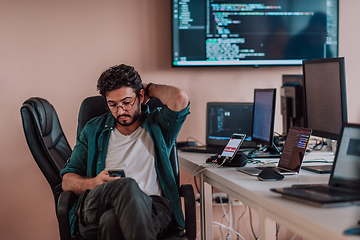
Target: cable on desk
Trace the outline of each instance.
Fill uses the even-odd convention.
[[[199,168],[205,165],[206,164],[207,164],[206,162],[204,163],[203,164],[198,166],[194,171],[192,174],[191,178],[189,179],[189,183],[193,178],[194,176],[207,169],[205,168],[201,169],[200,171],[196,172],[198,168]],[[223,165],[228,159],[228,157],[225,157],[223,161],[219,166],[219,168],[223,166]]]
[[[265,162],[260,160],[257,160],[252,157],[250,158],[252,159],[248,159],[248,163],[253,164],[265,164]]]
[[[190,142],[188,141],[191,140],[195,141],[198,146],[200,143],[200,146],[206,145],[193,137],[188,137],[186,140],[186,142]]]
[[[250,152],[247,154],[251,156],[256,154],[262,151],[266,148],[266,146],[262,146],[261,148],[250,151]]]
[[[281,154],[281,149],[275,145],[274,141],[272,144],[272,145],[276,150],[277,152]]]
[[[252,159],[251,161],[251,159],[247,161],[249,162],[247,163],[254,164],[261,164],[262,167],[269,167],[274,166],[271,164],[275,164],[279,162],[277,161],[266,161],[266,162],[259,160]]]
[[[191,179],[190,177],[189,182],[194,178],[192,177],[196,177],[194,176],[198,174],[201,172],[207,168],[204,168],[200,170],[201,171],[196,172],[198,169],[199,168],[205,165],[206,163],[207,162],[203,163],[203,164],[198,166],[194,171],[192,174]]]
[[[310,140],[316,141],[314,142],[316,143],[312,146],[313,145],[309,143],[305,152],[305,156],[306,155],[314,151],[321,150],[323,148],[325,140],[322,138],[319,143],[317,138],[311,138]],[[320,148],[316,148],[319,146],[321,146]]]
[[[316,139],[312,139],[315,140],[315,145],[311,148],[310,148],[309,152],[311,152],[315,150],[322,150],[322,149],[324,146],[325,139],[323,137],[320,141],[320,143],[318,143],[318,139],[314,138]],[[320,146],[320,148],[316,148],[319,146]]]

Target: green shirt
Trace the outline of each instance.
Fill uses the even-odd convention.
[[[189,113],[189,104],[185,109],[179,112],[172,111],[166,106],[156,109],[151,112],[147,108],[144,114],[145,121],[141,124],[148,132],[154,143],[155,159],[155,164],[158,177],[164,196],[171,201],[174,217],[178,224],[184,229],[185,223],[178,189],[169,158],[171,149],[186,118]],[[99,117],[97,117],[89,121],[77,137],[77,142],[70,157],[61,172],[61,176],[67,173],[75,173],[81,176],[88,177],[95,177],[105,168],[105,164],[110,134],[115,128],[116,121],[110,112]],[[77,203],[70,213],[70,222],[73,235],[77,219],[75,213],[77,205]]]

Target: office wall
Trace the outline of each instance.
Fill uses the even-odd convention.
[[[97,1],[93,0],[63,1],[35,0],[0,0],[0,92],[1,109],[0,142],[0,192],[0,239],[6,240],[59,239],[52,195],[47,183],[34,162],[24,139],[19,111],[22,102],[33,95],[47,98],[56,108],[66,135],[71,145],[75,144],[77,114],[80,102],[85,97],[96,94],[96,80],[103,70],[114,64],[125,63],[135,66],[145,82],[172,84],[184,89],[191,99],[191,113],[179,135],[179,140],[185,140],[190,136],[204,142],[205,127],[204,123],[205,107],[207,101],[252,101],[254,87],[274,87],[279,88],[282,74],[301,74],[301,67],[275,67],[195,68],[175,69],[171,68],[170,21],[170,0],[135,0],[129,1],[109,0]],[[358,96],[360,68],[357,67],[360,50],[357,46],[360,35],[358,29],[360,20],[355,17],[360,6],[360,1],[340,0],[340,55],[346,57],[349,121],[360,122],[360,109],[358,103]],[[281,132],[281,119],[278,94],[275,130]]]

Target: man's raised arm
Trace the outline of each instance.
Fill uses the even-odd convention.
[[[189,103],[189,99],[186,93],[182,90],[176,87],[168,85],[156,84],[149,83],[147,84],[142,84],[144,85],[145,93],[145,100],[147,100],[147,97],[153,97],[157,98],[165,105],[170,109],[178,112],[186,108]]]

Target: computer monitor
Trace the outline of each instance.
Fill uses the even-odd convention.
[[[268,147],[272,147],[273,143],[274,125],[275,111],[276,89],[254,89],[253,117],[252,136],[252,141],[257,142],[255,143],[261,144]]]
[[[283,126],[283,131],[282,135],[286,137],[289,128],[293,126],[298,127],[305,127],[305,113],[304,90],[304,84],[303,75],[282,75],[281,98],[281,110]]]
[[[306,116],[305,123],[307,127],[313,130],[313,135],[315,136],[337,140],[340,138],[340,133],[343,123],[347,123],[347,106],[346,95],[345,72],[345,61],[343,57],[338,58],[303,60],[303,74],[304,76]]]
[[[233,133],[245,133],[247,136],[246,140],[249,141],[251,140],[252,131],[253,107],[253,103],[245,102],[207,102],[206,140],[206,144],[224,147],[227,143]]]
[[[339,5],[339,0],[230,0],[226,1],[222,0],[189,0],[185,1],[179,0],[172,0],[172,67],[202,66],[238,66],[287,65],[302,65],[302,59],[327,58],[338,57]]]

